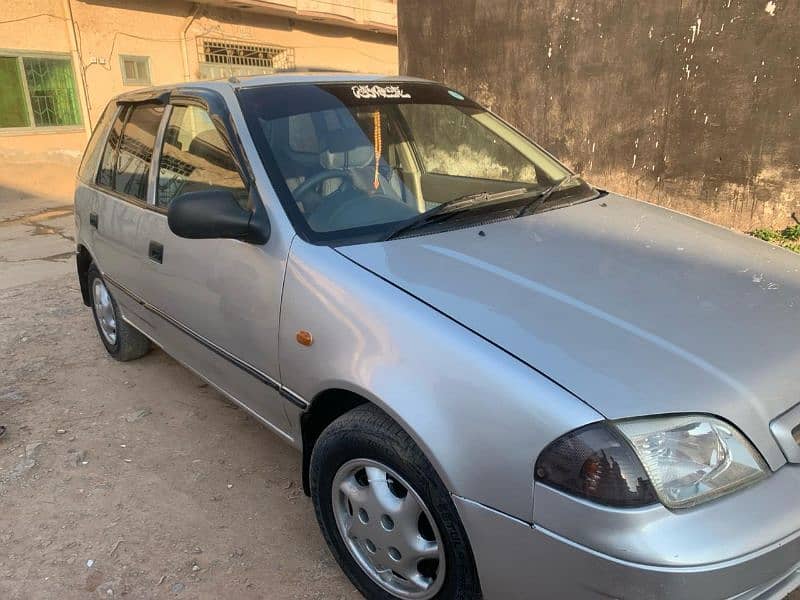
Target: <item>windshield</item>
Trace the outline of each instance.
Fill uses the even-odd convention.
[[[247,123],[275,189],[300,235],[314,243],[356,243],[383,239],[441,204],[477,194],[515,201],[544,191],[571,175],[563,166],[521,134],[461,94],[433,83],[371,83],[271,85],[240,90],[239,96]],[[457,204],[466,217],[487,219],[487,211],[480,201]],[[553,196],[588,194],[592,190],[578,180]],[[491,206],[504,206],[505,202],[493,202]]]

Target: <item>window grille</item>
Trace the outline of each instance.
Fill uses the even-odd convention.
[[[38,54],[30,55],[4,55],[0,55],[0,128],[18,127],[22,128],[76,126],[81,124],[80,106],[70,57]]]
[[[222,39],[198,38],[198,44],[199,62],[208,64],[254,68],[263,70],[294,68],[294,48],[248,43],[231,42]]]

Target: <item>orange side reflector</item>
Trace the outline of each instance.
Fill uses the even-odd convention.
[[[313,338],[312,334],[308,331],[304,330],[299,330],[296,334],[296,339],[298,343],[304,346],[311,346],[313,343]]]

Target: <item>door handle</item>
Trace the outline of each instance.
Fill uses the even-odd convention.
[[[89,220],[90,226],[94,227],[96,230],[98,227],[98,217],[96,213],[92,212],[90,212],[89,216]]]
[[[155,262],[159,263],[163,263],[163,245],[154,241],[150,241],[149,244],[148,254],[149,258]]]

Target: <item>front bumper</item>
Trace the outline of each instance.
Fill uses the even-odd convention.
[[[800,585],[800,468],[786,466],[760,484],[689,511],[672,513],[660,506],[635,511],[611,510],[571,499],[548,489],[536,495],[534,526],[458,496],[454,500],[471,542],[486,599],[585,598],[748,600],[779,600]]]

